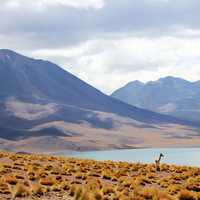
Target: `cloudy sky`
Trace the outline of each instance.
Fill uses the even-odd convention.
[[[200,16],[199,12],[200,4],[200,0],[0,0],[0,48],[9,48],[32,57],[47,59],[56,63],[107,94],[129,82],[137,79],[143,81],[154,80],[164,76],[170,75],[182,77],[191,80],[200,80]]]

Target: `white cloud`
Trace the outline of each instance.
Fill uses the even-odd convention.
[[[33,5],[39,8],[47,6],[64,6],[78,8],[92,8],[99,9],[103,7],[104,5],[104,0],[8,0],[6,1],[5,2],[6,6],[10,8],[17,8],[21,6],[28,5]]]
[[[104,1],[102,0],[83,0],[85,1],[81,0],[42,0],[43,2],[43,4],[52,5],[58,4],[66,6],[70,6],[79,8],[79,7],[83,8],[87,8],[91,7],[96,8],[102,8],[104,4]]]
[[[109,93],[128,82],[137,79],[143,81],[155,80],[163,76],[171,75],[178,76],[191,80],[197,80],[200,76],[200,67],[199,63],[200,57],[200,39],[191,39],[167,37],[157,39],[139,38],[130,38],[105,40],[105,39],[89,41],[72,48],[61,49],[41,50],[32,52],[31,55],[35,57],[41,57],[52,60],[71,72],[98,88],[107,93]]]

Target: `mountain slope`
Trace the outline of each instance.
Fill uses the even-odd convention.
[[[168,145],[169,140],[176,142],[174,136],[183,138],[179,145],[189,144],[188,137],[188,133],[191,141],[194,137],[198,137],[198,130],[199,124],[185,120],[181,120],[170,116],[158,114],[153,112],[135,107],[122,102],[106,95],[69,73],[52,63],[47,61],[32,59],[21,55],[9,50],[0,50],[0,79],[1,83],[0,88],[0,140],[1,148],[26,150],[32,148],[31,150],[43,149],[48,150],[73,149],[97,149],[120,148],[139,147],[143,146]],[[153,135],[156,139],[152,140]],[[176,135],[170,133],[176,132]]]
[[[112,94],[112,97],[116,98],[131,105],[137,106],[144,109],[148,109],[159,113],[172,115],[176,117],[185,119],[190,120],[199,121],[200,115],[200,104],[198,100],[200,97],[200,86],[199,82],[190,82],[183,79],[172,77],[165,77],[167,78],[162,78],[157,81],[151,81],[145,84],[144,83],[130,82],[125,86],[119,89]]]

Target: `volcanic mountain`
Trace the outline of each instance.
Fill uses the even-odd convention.
[[[132,106],[106,95],[58,66],[48,61],[32,59],[21,55],[10,50],[1,49],[0,54],[0,137],[1,148],[4,149],[26,151],[51,151],[71,149],[76,150],[99,149],[124,148],[159,146],[174,146],[181,145],[188,146],[200,144],[198,133],[199,124],[194,122],[180,119],[166,115],[159,114]]]

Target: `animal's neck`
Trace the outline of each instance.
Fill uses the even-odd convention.
[[[160,155],[158,161],[159,163],[162,157],[161,155]]]

